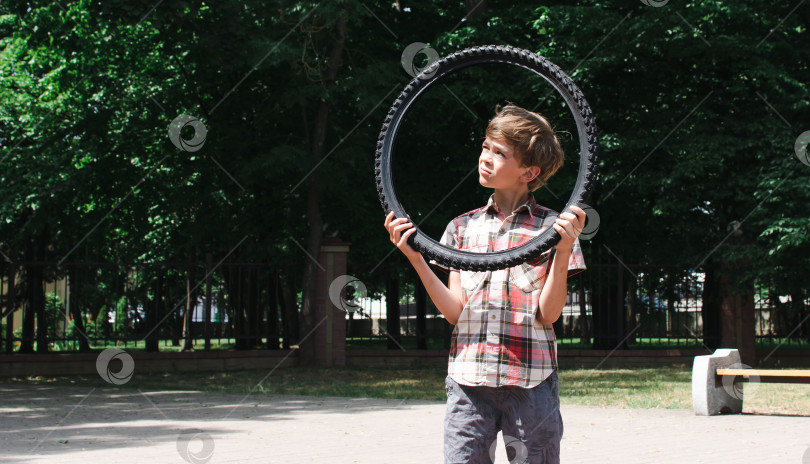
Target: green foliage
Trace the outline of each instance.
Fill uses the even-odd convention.
[[[580,86],[594,109],[602,144],[599,185],[593,202],[603,221],[590,254],[606,244],[630,263],[677,262],[688,270],[708,261],[740,263],[740,280],[773,279],[785,287],[804,285],[802,270],[810,263],[809,168],[798,162],[791,147],[808,120],[808,10],[785,2],[672,2],[661,8],[615,2],[553,2],[545,5],[492,1],[471,16],[460,2],[303,2],[290,0],[200,3],[166,0],[152,10],[152,2],[32,2],[16,0],[0,5],[0,249],[22,251],[30,241],[39,240],[48,260],[149,261],[201,261],[207,251],[222,259],[246,236],[245,242],[229,256],[234,260],[270,262],[286,270],[296,288],[305,258],[297,243],[307,244],[306,179],[317,164],[325,232],[352,243],[348,269],[377,294],[386,274],[407,272],[407,265],[388,240],[373,180],[373,146],[387,107],[410,78],[400,64],[401,51],[412,42],[425,42],[443,55],[469,46],[500,42],[536,51],[562,67]],[[465,174],[475,165],[483,129],[494,108],[508,100],[539,109],[553,120],[565,142],[569,161],[549,187],[536,193],[539,202],[558,209],[563,205],[577,172],[576,131],[565,108],[543,81],[520,71],[492,66],[457,74],[424,96],[405,125],[398,149],[396,180],[412,218],[422,220],[425,231],[436,239],[451,217],[481,205],[489,193]],[[181,113],[199,117],[208,133],[201,151],[179,151],[166,136],[169,123]],[[328,60],[338,17],[348,19],[344,50],[333,86],[327,87],[322,67]],[[311,159],[314,122],[322,100],[330,103],[323,160]],[[92,312],[121,305],[102,298]],[[728,232],[735,220],[742,223],[739,236]],[[439,205],[459,181],[460,187]]]

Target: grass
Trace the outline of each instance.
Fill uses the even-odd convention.
[[[560,371],[560,396],[562,404],[582,405],[604,407],[635,408],[654,409],[658,408],[675,409],[692,409],[691,390],[691,369],[687,367],[663,367],[665,368],[593,370],[584,369]],[[746,384],[744,388],[744,399],[743,412],[755,414],[780,414],[810,416],[810,385],[788,384]]]
[[[444,388],[445,369],[431,368],[383,368],[375,369],[295,367],[275,370],[263,383],[259,384],[268,372],[257,370],[221,372],[196,372],[140,373],[136,371],[130,381],[120,387],[154,391],[159,390],[194,390],[214,392],[245,394],[252,391],[256,394],[358,397],[442,401],[446,400]],[[112,387],[95,374],[75,376],[11,378],[4,380],[13,384],[58,385]]]
[[[583,405],[605,407],[686,409],[691,408],[691,370],[687,368],[663,367],[644,369],[620,369],[598,370],[587,369],[563,370],[559,372],[560,397],[563,404]]]
[[[258,394],[357,397],[445,401],[444,380],[447,372],[444,368],[287,368],[277,370],[257,387],[268,372],[260,371],[157,373],[136,373],[130,381],[121,387],[145,391],[188,390],[243,394],[251,392]],[[664,367],[646,369],[560,370],[560,396],[562,404],[625,408],[691,409],[691,370],[686,367]],[[744,412],[759,414],[781,414],[810,416],[810,385],[778,384],[759,384],[746,387]],[[111,387],[96,375],[61,377],[36,377],[3,379],[13,384],[62,385],[97,387]]]

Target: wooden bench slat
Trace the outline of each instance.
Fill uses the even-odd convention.
[[[761,377],[810,377],[810,370],[774,370],[752,369],[717,369],[716,371],[717,375],[740,376],[750,376],[755,375]]]

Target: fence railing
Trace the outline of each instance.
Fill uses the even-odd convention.
[[[123,264],[117,263],[64,263],[58,267],[53,263],[14,263],[7,265],[0,286],[0,338],[4,352],[69,350],[117,346],[155,351],[162,349],[256,348],[261,347],[272,349],[285,345],[285,335],[289,342],[294,325],[278,304],[277,273],[265,264],[249,263],[221,263],[215,270],[210,261],[204,264],[174,263]]]
[[[600,348],[704,348],[703,299],[705,276],[704,272],[688,272],[672,266],[640,265],[627,266],[617,262],[588,264],[588,270],[569,279],[567,300],[559,320],[554,325],[558,346],[562,348],[593,348],[596,339],[607,339],[616,343]],[[798,305],[791,305],[791,296],[780,295],[781,304],[773,304],[774,289],[756,284],[754,292],[754,335],[758,346],[786,345],[810,349],[810,296]],[[424,336],[416,332],[415,281],[401,284],[400,321],[401,333],[397,341],[404,346],[416,346],[415,340],[421,336],[427,337],[430,348],[448,347],[452,329],[428,298],[426,314],[427,324]],[[360,300],[364,314],[351,316],[348,335],[350,347],[385,347],[391,337],[386,330],[386,300]],[[609,306],[608,314],[599,315],[598,305]]]
[[[209,263],[61,263],[5,263],[0,282],[0,352],[67,351],[115,346],[131,349],[156,350],[253,348],[276,349],[289,346],[296,341],[298,301],[283,301],[277,270],[260,263],[222,263],[215,268]],[[703,315],[704,273],[683,271],[672,266],[634,265],[629,267],[617,261],[601,264],[588,264],[588,270],[568,280],[568,299],[555,328],[559,348],[702,347],[704,338]],[[416,301],[417,282],[400,282],[399,333],[390,333],[385,299],[360,299],[361,311],[346,314],[347,348],[368,348],[437,349],[448,348],[453,327],[447,323],[427,297],[423,319]],[[755,334],[758,344],[810,347],[810,301],[806,294],[780,295],[769,286],[755,286]]]

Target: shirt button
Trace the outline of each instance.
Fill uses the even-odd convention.
[[[492,320],[495,320],[496,319],[496,315],[493,314],[491,317]]]

